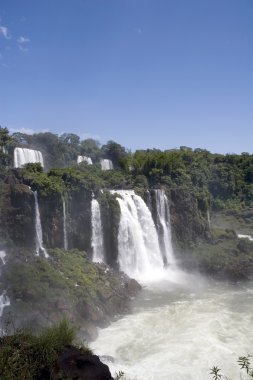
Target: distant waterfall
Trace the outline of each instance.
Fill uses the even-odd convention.
[[[97,200],[96,199],[92,199],[91,206],[91,214],[92,234],[92,238],[91,242],[93,253],[93,261],[96,262],[104,262],[104,251],[103,232],[101,218],[100,206]]]
[[[80,154],[77,158],[77,163],[80,164],[81,162],[85,162],[90,165],[94,164],[93,163],[91,158],[86,156],[80,156]]]
[[[16,168],[21,167],[26,164],[29,163],[40,163],[42,167],[44,167],[44,163],[42,154],[40,151],[31,149],[23,148],[15,148],[14,151],[14,167]]]
[[[64,197],[63,199],[63,228],[64,244],[64,250],[67,251],[68,249],[67,231],[66,224],[66,203]]]
[[[2,250],[0,252],[0,258],[1,262],[0,260],[0,266],[3,265],[7,264],[6,263],[5,259],[6,255],[6,252]],[[2,261],[2,265],[1,263]]]
[[[211,225],[211,223],[210,212],[208,208],[207,213],[207,218],[209,229]]]
[[[5,307],[10,306],[10,300],[8,296],[7,297],[5,290],[0,296],[0,317],[2,317],[3,313]]]
[[[2,291],[4,292],[0,295],[0,317],[2,317],[5,306],[6,307],[10,305],[10,300],[8,296],[6,295],[6,291]],[[5,259],[6,255],[6,252],[2,250],[0,252],[0,260],[1,258],[0,265],[0,275],[1,273],[1,267],[5,265],[6,263]]]
[[[102,171],[103,170],[112,170],[114,168],[113,165],[112,161],[109,159],[101,159],[100,162]]]
[[[118,237],[118,258],[120,269],[127,273],[131,277],[139,279],[147,278],[151,279],[164,268],[163,260],[159,245],[158,237],[154,222],[151,213],[149,209],[141,197],[135,194],[135,192],[130,190],[117,190],[111,192],[119,196],[117,197],[120,207],[121,213]]]
[[[175,264],[175,260],[173,252],[172,244],[171,239],[171,233],[170,216],[168,200],[164,190],[159,189],[155,190],[156,205],[157,223],[157,228],[158,228],[160,248],[166,265]]]
[[[40,213],[39,209],[37,191],[34,191],[33,194],[34,194],[35,204],[35,220],[36,238],[36,255],[39,255],[41,251],[47,259],[49,256],[46,250],[43,246],[42,228],[41,224]]]

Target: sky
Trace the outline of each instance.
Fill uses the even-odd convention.
[[[46,131],[59,134],[66,132],[78,134],[82,138],[93,138],[103,143],[111,139],[132,150],[150,148],[165,149],[176,148],[183,145],[195,148],[206,148],[212,152],[227,153],[253,152],[253,0],[0,0],[0,125],[8,128],[11,132],[18,131],[28,133]]]

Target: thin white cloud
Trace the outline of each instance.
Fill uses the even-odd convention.
[[[89,133],[83,133],[83,135],[82,133],[80,137],[82,140],[89,139],[98,140],[98,141],[100,140],[100,136],[95,134]]]
[[[36,130],[29,128],[21,127],[23,128],[11,128],[9,129],[11,133],[22,133],[30,135],[38,133],[44,133],[49,132],[49,129],[48,128],[40,130]]]
[[[27,43],[30,42],[30,39],[22,36],[20,36],[17,40],[18,43],[21,44]]]
[[[3,63],[0,65],[4,68],[8,68],[8,65],[5,63]]]
[[[29,128],[25,128],[15,129],[10,128],[10,132],[13,133],[22,133],[31,135],[35,133],[36,133],[35,130]]]
[[[22,46],[23,45],[18,45],[20,51],[24,52],[28,52],[29,49]]]
[[[4,26],[0,26],[0,35],[2,35],[5,39],[9,39],[11,38],[9,34],[8,28]]]

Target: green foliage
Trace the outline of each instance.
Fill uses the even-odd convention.
[[[239,366],[241,370],[245,370],[243,371],[246,372],[248,380],[249,379],[253,379],[253,369],[251,365],[251,361],[252,355],[248,355],[245,357],[239,357],[238,361],[237,361]],[[220,380],[224,379],[225,380],[230,380],[223,374],[222,374],[221,370],[219,367],[215,366],[213,367],[212,367],[210,371],[210,375],[212,375],[212,379],[215,380]],[[242,379],[242,375],[240,372],[240,379]]]
[[[13,335],[6,335],[1,337],[0,342],[0,376],[1,380],[12,380],[16,379],[25,380],[38,380],[42,378],[41,376],[43,369],[48,369],[55,363],[60,352],[67,346],[73,344],[75,337],[75,330],[65,318],[62,321],[41,331],[38,335],[34,335],[29,331],[21,329],[17,330]]]
[[[119,380],[124,378],[125,373],[122,371],[118,371],[120,372],[116,372],[114,380]]]

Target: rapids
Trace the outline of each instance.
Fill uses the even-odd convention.
[[[190,276],[179,272],[171,277],[172,282],[165,281],[147,285],[141,293],[138,299],[134,301],[132,314],[123,317],[114,322],[108,327],[99,331],[98,339],[90,346],[99,355],[107,355],[102,360],[108,364],[113,374],[119,371],[123,371],[127,380],[197,380],[206,380],[211,379],[210,368],[216,365],[220,367],[225,375],[232,380],[240,378],[237,360],[239,356],[243,356],[253,352],[253,316],[252,312],[253,298],[253,283],[234,285],[205,280],[198,276]]]

